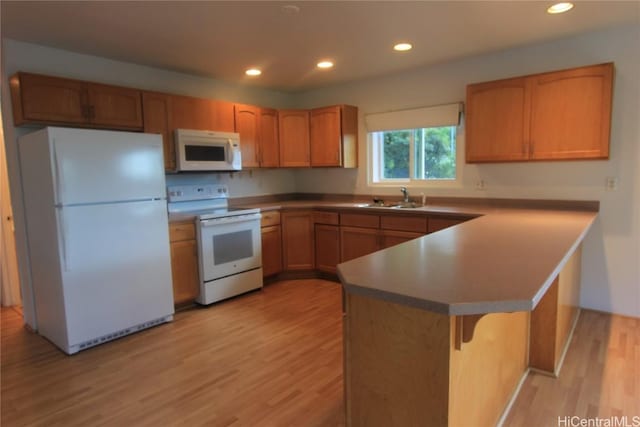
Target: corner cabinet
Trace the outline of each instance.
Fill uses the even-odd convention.
[[[468,85],[467,90],[466,121],[466,162],[493,162],[539,160],[584,159],[605,159],[609,157],[609,145],[613,76],[613,63],[609,63],[504,80]]]
[[[312,167],[339,167],[352,168],[357,167],[357,135],[358,131],[357,120],[357,107],[345,105],[334,106],[314,109],[310,111],[310,159]]]
[[[64,125],[110,129],[133,130],[142,130],[143,126],[141,91],[134,89],[20,72],[10,78],[10,85],[13,108],[14,124],[18,126],[31,124],[40,125]]]
[[[309,167],[311,163],[310,158],[309,131],[309,110],[278,110],[280,164],[281,167]]]
[[[281,214],[283,254],[284,271],[297,270],[314,270],[314,228],[313,215],[312,211],[306,210],[294,210],[292,211],[286,211]]]
[[[193,302],[198,295],[200,283],[199,279],[198,250],[195,235],[195,224],[192,221],[176,222],[169,224],[169,230],[172,274],[174,305],[182,305]]]

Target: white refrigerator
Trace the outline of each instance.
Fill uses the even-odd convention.
[[[165,182],[161,139],[159,135],[125,132],[50,127],[21,137],[18,142],[25,209],[32,291],[38,332],[68,354],[171,320],[174,312],[173,305]]]

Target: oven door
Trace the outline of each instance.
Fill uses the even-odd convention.
[[[261,267],[261,250],[260,213],[203,220],[198,221],[199,258],[201,281],[205,283],[217,279]]]

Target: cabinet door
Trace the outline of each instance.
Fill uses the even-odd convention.
[[[340,260],[340,234],[339,227],[335,225],[327,225],[315,224],[315,241],[316,269],[322,271],[332,273],[336,273],[336,267]]]
[[[143,126],[141,92],[139,90],[91,83],[87,83],[87,87],[90,112],[90,123],[100,127],[136,130],[142,130]]]
[[[457,225],[467,220],[464,219],[445,218],[430,217],[428,220],[428,233],[432,233],[444,229]]]
[[[81,124],[85,125],[88,120],[87,100],[85,84],[82,82],[71,80],[25,73],[19,73],[11,78],[10,83],[12,95],[14,122],[16,126],[31,122],[46,123]]]
[[[310,142],[311,166],[341,166],[341,148],[342,144],[341,123],[341,114],[339,106],[331,106],[333,107],[319,108],[310,111]]]
[[[234,132],[235,128],[234,121],[234,111],[232,103],[193,97],[173,95],[171,102],[171,106],[172,130],[177,129],[211,130],[215,131]]]
[[[230,102],[217,100],[208,100],[208,106],[211,118],[210,130],[226,132],[235,132],[234,104]]]
[[[161,134],[163,139],[163,150],[165,170],[173,172],[176,168],[176,157],[173,133],[171,130],[171,96],[166,94],[147,92],[142,92],[144,132]]]
[[[174,300],[174,304],[177,305],[193,301],[199,295],[199,283],[198,262],[197,245],[196,240],[185,240],[171,243],[170,247],[171,251],[171,260]]]
[[[310,166],[309,127],[309,112],[306,110],[280,110],[278,114],[280,161],[280,167],[306,167]]]
[[[379,250],[380,246],[379,230],[366,228],[354,227],[340,227],[340,261],[343,262],[369,254]]]
[[[469,85],[467,89],[466,120],[466,162],[524,160],[528,158],[527,134],[529,126],[529,98],[527,90],[526,78],[516,78],[507,80]]]
[[[425,235],[423,233],[409,232],[399,231],[385,230],[381,230],[381,249],[389,248],[398,244],[406,242]]]
[[[258,150],[259,142],[259,123],[260,119],[259,112],[259,108],[249,105],[235,104],[234,108],[235,112],[235,132],[240,133],[240,142],[242,157],[242,167],[260,167]]]
[[[609,155],[609,143],[613,64],[604,64],[596,66],[579,68],[565,71],[550,73],[532,77],[531,140],[531,158],[540,160],[545,159],[574,159],[587,158],[606,159]]]
[[[262,260],[263,276],[266,277],[282,272],[282,235],[280,225],[276,225],[274,226],[264,227],[261,229],[262,245]]]
[[[314,268],[314,238],[313,219],[311,211],[293,211],[281,213],[283,241],[283,258],[285,270],[309,270]]]
[[[260,111],[260,130],[259,147],[260,167],[276,167],[280,166],[279,147],[278,114],[276,109],[268,109],[262,108]]]

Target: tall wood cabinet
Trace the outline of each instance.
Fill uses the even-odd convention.
[[[487,162],[572,159],[606,159],[609,155],[609,142],[613,73],[613,63],[596,65],[503,80],[469,85],[467,89],[466,120],[466,162]]]
[[[195,224],[191,221],[175,222],[169,224],[169,229],[171,260],[174,301],[174,305],[182,305],[194,301],[199,293],[199,279],[198,250],[195,235]]]
[[[278,110],[279,139],[280,161],[280,167],[310,167],[309,122],[309,110]]]
[[[36,124],[70,125],[74,126],[129,130],[142,130],[143,124],[141,98],[141,91],[134,89],[42,75],[19,72],[10,78],[10,84],[15,125]]]
[[[341,105],[314,109],[310,110],[310,158],[311,166],[318,167],[357,167],[357,107],[346,105]]]

